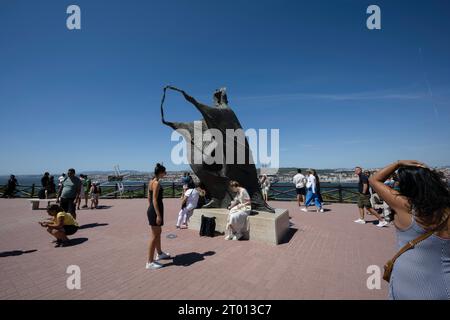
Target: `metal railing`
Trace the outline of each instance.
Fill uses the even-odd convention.
[[[322,197],[325,202],[342,203],[356,203],[358,195],[358,190],[356,186],[348,186],[339,184],[333,185],[322,184],[321,189],[321,193]],[[124,184],[124,190],[121,194],[116,185],[111,185],[101,186],[102,192],[100,198],[105,199],[116,199],[147,198],[148,184],[143,182],[142,184]],[[269,192],[269,200],[286,201],[292,201],[296,199],[296,191],[292,184],[284,183],[275,183],[271,185]],[[162,183],[164,198],[177,198],[181,197],[183,188],[181,183],[171,182]],[[19,185],[16,189],[15,196],[19,198],[37,198],[41,187],[34,184],[30,186],[25,186]],[[0,196],[2,196],[6,188],[0,186]]]
[[[321,193],[322,197],[325,202],[342,203],[356,203],[358,198],[358,188],[355,186],[347,186],[338,184],[336,185],[321,185]],[[297,195],[294,187],[283,184],[275,184],[270,187],[269,194],[269,200],[287,201],[291,201],[296,199]]]

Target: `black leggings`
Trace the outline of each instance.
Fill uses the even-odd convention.
[[[61,198],[60,201],[60,205],[62,209],[66,212],[71,214],[75,220],[76,218],[76,206],[74,202],[75,200],[75,198]]]

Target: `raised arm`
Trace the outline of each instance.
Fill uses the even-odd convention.
[[[172,90],[177,91],[183,94],[184,98],[191,103],[195,105],[196,105],[200,104],[192,97],[188,95],[185,91],[172,86],[166,86],[167,89],[171,89]]]
[[[403,166],[417,166],[424,167],[425,165],[417,161],[405,160],[401,160],[387,166],[374,174],[369,178],[369,182],[375,192],[394,210],[397,215],[397,218],[395,222],[396,226],[403,229],[409,226],[411,222],[410,205],[408,199],[400,194],[401,193],[383,183],[398,169]]]
[[[187,101],[194,105],[202,114],[205,117],[209,116],[208,115],[208,110],[215,110],[216,108],[211,107],[201,103],[196,100],[192,96],[188,95],[185,91],[172,86],[166,86],[164,89],[164,94],[162,102],[163,105],[165,98],[165,93],[167,89],[169,89],[180,92],[184,97]],[[162,108],[161,104],[161,110],[163,114]]]

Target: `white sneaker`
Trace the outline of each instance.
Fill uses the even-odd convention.
[[[306,208],[302,208],[301,211],[305,212],[309,212],[308,211]]]
[[[232,240],[233,238],[233,236],[231,235],[227,235],[225,238],[225,240]]]
[[[365,224],[366,222],[366,221],[362,219],[358,219],[353,222],[360,224]]]
[[[161,254],[157,254],[157,256],[155,260],[156,261],[167,259],[171,258],[170,257],[170,255],[171,254],[162,252]]]
[[[147,262],[146,265],[146,269],[148,270],[152,270],[159,269],[165,266],[163,266],[163,265],[159,263],[154,261],[154,262],[151,263]]]
[[[384,220],[382,221],[380,221],[377,225],[377,227],[384,227],[388,225],[388,222]]]
[[[323,208],[321,208],[320,211],[320,213],[324,213],[325,212]]]
[[[236,240],[234,241],[239,240],[241,239],[243,235],[240,233],[238,233],[233,236],[233,240]]]

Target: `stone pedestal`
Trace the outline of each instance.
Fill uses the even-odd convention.
[[[250,241],[256,241],[276,245],[280,243],[287,232],[289,228],[289,213],[287,209],[275,209],[276,213],[270,213],[258,211],[253,211],[258,214],[248,216],[248,234],[247,236]],[[216,217],[216,231],[224,234],[228,216],[228,209],[196,209],[190,219],[189,229],[199,231],[201,223],[201,216],[212,217]]]

